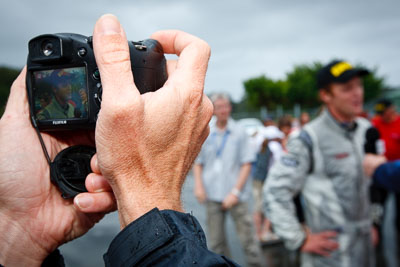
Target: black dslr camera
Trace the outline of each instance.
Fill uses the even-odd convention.
[[[93,51],[92,38],[72,33],[62,33],[60,34],[46,34],[33,38],[29,43],[29,52],[27,64],[27,78],[26,82],[32,118],[41,131],[84,129],[94,129],[101,102],[102,86]],[[135,83],[141,94],[157,90],[162,87],[167,78],[166,62],[161,45],[155,40],[148,39],[140,42],[129,42],[132,72],[135,78]]]
[[[44,153],[50,165],[50,172],[51,180],[58,185],[64,198],[70,198],[81,192],[86,192],[85,179],[90,170],[90,160],[95,152],[95,148],[86,146],[73,146],[65,149],[59,153],[52,163],[39,131],[73,130],[84,129],[94,129],[101,104],[102,94],[102,86],[99,71],[97,67],[94,55],[91,37],[70,33],[40,35],[29,41],[29,53],[27,63],[26,85],[30,107],[31,121],[38,134]],[[166,61],[162,47],[156,40],[148,39],[140,42],[128,41],[132,70],[136,86],[141,94],[154,91],[162,87],[167,79]]]

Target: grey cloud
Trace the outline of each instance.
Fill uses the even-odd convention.
[[[229,92],[236,101],[244,94],[242,82],[246,79],[262,74],[275,78],[283,78],[286,72],[290,71],[294,64],[309,63],[317,60],[324,62],[336,57],[344,58],[352,62],[361,62],[370,67],[378,66],[380,74],[385,76],[390,84],[394,86],[400,85],[400,54],[399,50],[400,40],[399,2],[386,0],[380,1],[365,0],[347,1],[306,0],[300,1],[229,1],[225,0],[215,1],[208,0],[168,1],[137,1],[119,0],[81,1],[73,0],[65,2],[37,0],[36,1],[3,1],[0,5],[0,35],[0,64],[22,67],[26,61],[27,43],[30,38],[43,33],[62,32],[74,32],[90,35],[96,20],[104,13],[112,13],[117,15],[131,40],[147,38],[152,32],[163,29],[180,29],[198,36],[208,42],[213,49],[206,81],[206,93],[221,90]]]

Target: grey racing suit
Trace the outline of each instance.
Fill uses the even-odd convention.
[[[333,252],[330,257],[325,257],[314,254],[302,253],[301,258],[302,266],[363,267],[374,266],[374,255],[371,237],[371,224],[369,209],[369,187],[370,181],[364,176],[362,168],[363,148],[366,130],[371,126],[367,120],[358,117],[351,125],[340,125],[326,109],[321,115],[307,125],[300,131],[291,135],[287,145],[287,153],[283,155],[280,161],[271,168],[263,188],[264,210],[267,217],[271,220],[274,230],[285,242],[286,247],[293,250],[299,249],[304,242],[306,235],[296,216],[293,197],[301,192],[306,225],[312,233],[316,233],[328,230],[332,230],[338,233],[336,240],[339,244],[339,249]]]

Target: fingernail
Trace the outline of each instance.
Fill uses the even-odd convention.
[[[82,209],[90,207],[93,203],[93,198],[89,196],[77,196],[75,199],[75,203]]]
[[[105,190],[102,187],[101,181],[99,181],[99,179],[94,178],[96,177],[92,177],[91,181],[92,185],[92,190],[94,190],[94,192],[102,192]]]
[[[115,16],[110,14],[106,14],[101,17],[99,24],[99,29],[102,34],[107,35],[118,34],[121,32],[120,25],[120,24],[118,20]]]

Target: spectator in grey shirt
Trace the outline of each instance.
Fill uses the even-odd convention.
[[[261,266],[261,251],[255,236],[250,213],[246,202],[251,195],[251,185],[248,180],[251,168],[251,164],[255,159],[255,154],[249,143],[249,138],[243,128],[236,124],[234,120],[230,118],[231,110],[231,104],[228,97],[222,94],[218,94],[211,97],[214,107],[214,114],[217,118],[210,124],[210,132],[209,136],[205,142],[194,166],[195,184],[195,195],[200,203],[206,203],[209,238],[210,249],[219,254],[229,256],[229,251],[226,240],[224,226],[226,214],[229,211],[236,225],[237,232],[245,252],[249,266]]]

